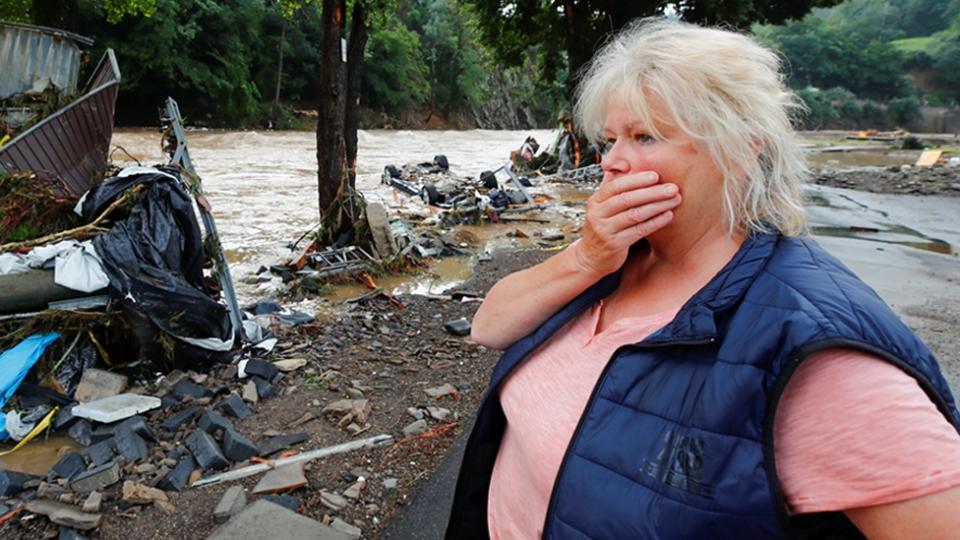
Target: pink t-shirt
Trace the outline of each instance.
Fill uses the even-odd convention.
[[[791,510],[797,513],[846,509],[904,500],[960,485],[960,436],[938,411],[913,378],[888,363],[860,352],[836,349],[818,353],[803,363],[791,379],[781,400],[775,424],[777,470]],[[567,446],[592,391],[608,359],[619,346],[640,341],[673,319],[676,310],[645,317],[622,318],[596,333],[601,308],[599,304],[568,323],[509,376],[498,394],[508,422],[493,470],[488,499],[488,524],[492,540],[540,538],[553,484]]]

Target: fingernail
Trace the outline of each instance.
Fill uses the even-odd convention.
[[[674,184],[666,184],[665,189],[667,194],[674,194],[678,192],[678,186]]]
[[[653,172],[648,172],[643,174],[643,180],[648,181],[652,181],[657,179],[658,177],[657,173]]]

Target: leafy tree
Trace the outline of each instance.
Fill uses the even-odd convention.
[[[408,28],[420,36],[420,52],[427,69],[430,93],[429,99],[431,110],[448,113],[464,106],[478,105],[482,97],[481,87],[486,74],[477,51],[475,31],[470,26],[473,21],[465,9],[452,0],[413,0],[405,14]]]
[[[16,22],[31,22],[35,24],[77,32],[80,28],[78,16],[80,9],[80,2],[89,0],[0,0],[0,20],[6,20]],[[126,16],[150,16],[156,9],[156,0],[97,0],[98,5],[103,9],[110,23],[117,23]]]
[[[949,29],[943,33],[940,44],[935,48],[932,56],[934,69],[939,73],[945,90],[956,102],[960,102],[960,15]]]
[[[904,126],[922,117],[920,100],[915,96],[912,95],[890,100],[887,107],[887,113],[890,119],[898,126]]]
[[[0,21],[7,21],[12,22],[27,23],[31,22],[30,11],[32,0],[0,0]]]
[[[520,66],[529,47],[539,47],[541,54],[538,71],[542,80],[553,80],[564,64],[568,73],[566,84],[569,95],[575,83],[575,76],[607,35],[622,28],[634,18],[662,14],[669,7],[675,9],[677,16],[689,21],[710,24],[722,23],[744,28],[755,22],[776,24],[785,20],[803,17],[812,7],[835,5],[840,0],[799,0],[791,2],[765,2],[757,0],[744,0],[736,2],[722,2],[715,0],[695,0],[673,3],[650,0],[628,2],[607,0],[465,0],[475,8],[484,40],[495,52],[498,59],[507,66]]]
[[[420,37],[402,24],[395,24],[390,28],[374,28],[371,32],[369,43],[364,54],[367,67],[362,90],[363,101],[370,107],[394,111],[425,103],[430,93],[427,77],[428,69],[420,52]]]
[[[799,128],[810,130],[822,129],[839,117],[832,103],[821,91],[811,88],[805,88],[797,91],[798,97],[803,101],[806,106],[806,110],[798,115],[797,122]]]
[[[87,31],[98,37],[95,54],[107,47],[114,48],[124,78],[119,97],[121,121],[151,124],[156,122],[156,108],[168,94],[174,97],[181,103],[185,114],[196,124],[219,125],[245,125],[257,115],[261,93],[251,76],[251,68],[256,51],[261,50],[260,20],[265,16],[263,0],[224,0],[217,2],[202,0],[156,0],[156,11],[153,16],[136,19],[126,19],[113,26],[106,22],[102,6],[88,5],[81,18]]]
[[[819,17],[809,16],[800,21],[792,21],[780,26],[765,26],[754,28],[760,39],[780,51],[788,61],[791,86],[798,87],[813,86],[823,88],[842,86],[861,96],[885,98],[901,96],[909,93],[909,85],[901,67],[905,56],[888,42],[881,39],[871,39],[861,31],[854,32],[846,28],[832,28]]]
[[[902,15],[900,22],[900,27],[908,37],[927,36],[948,28],[952,20],[960,15],[960,0],[909,0],[903,2]]]

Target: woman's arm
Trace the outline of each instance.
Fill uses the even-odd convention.
[[[563,306],[603,277],[581,267],[577,252],[582,242],[578,242],[536,266],[509,275],[498,282],[488,293],[483,303],[473,318],[471,336],[474,341],[494,349],[503,349],[532,331]]]
[[[473,319],[471,337],[478,343],[501,350],[531,332],[564,305],[605,276],[618,270],[624,263],[631,245],[669,223],[673,216],[671,210],[681,202],[675,184],[657,184],[656,173],[640,173],[605,181],[588,201],[585,224],[582,239],[546,261],[528,269],[506,276],[491,289]]]
[[[957,539],[960,534],[960,486],[909,500],[894,503],[848,510],[845,513],[869,540],[895,540],[908,539],[943,540]]]

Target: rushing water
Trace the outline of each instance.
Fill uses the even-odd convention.
[[[235,280],[251,275],[260,267],[278,263],[291,255],[286,245],[294,241],[318,222],[315,134],[308,132],[277,132],[190,131],[187,135],[188,148],[214,210],[218,228]],[[369,201],[384,201],[390,206],[402,204],[406,197],[380,184],[380,173],[387,164],[431,162],[436,154],[447,155],[452,173],[477,177],[482,170],[499,168],[528,135],[534,135],[545,147],[553,142],[555,134],[547,130],[513,131],[363,131],[359,131],[358,186]],[[117,130],[112,145],[121,147],[133,157],[147,164],[166,162],[160,148],[160,135],[154,130]],[[249,300],[257,292],[238,282],[238,292],[243,300]],[[113,151],[113,160],[120,165],[132,163],[123,151]]]

